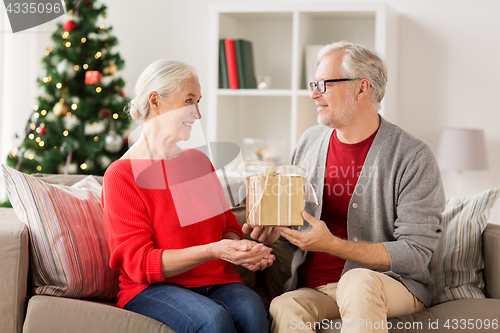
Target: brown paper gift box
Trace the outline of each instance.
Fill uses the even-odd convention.
[[[262,175],[255,175],[247,178],[247,202],[246,207],[247,219],[247,223],[254,225],[269,226],[303,226],[302,212],[304,208],[304,201],[305,197],[304,186],[304,178],[300,176],[290,176],[271,173],[268,178],[266,185],[266,176]],[[259,198],[262,194],[262,197],[259,203]]]

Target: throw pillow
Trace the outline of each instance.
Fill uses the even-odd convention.
[[[49,174],[35,173],[30,175],[51,184],[70,186],[87,177],[87,175],[75,174],[70,174],[66,175],[62,174]],[[103,180],[103,176],[93,176],[102,186]]]
[[[35,294],[39,294],[77,298],[115,299],[118,289],[118,273],[109,267],[110,252],[105,235],[101,202],[101,185],[93,176],[88,176],[72,186],[67,186],[50,184],[36,178],[3,165],[3,169],[8,196],[19,219],[28,226],[31,246],[30,253],[32,275]]]
[[[435,253],[431,261],[430,270],[435,286],[433,304],[454,300],[470,298],[484,298],[484,289],[485,285],[483,276],[484,260],[482,253],[482,234],[487,225],[490,211],[498,197],[500,192],[500,188],[494,188],[470,198],[449,198],[443,215],[443,231]]]

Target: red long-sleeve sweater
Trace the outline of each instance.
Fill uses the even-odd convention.
[[[135,296],[152,284],[160,282],[172,282],[188,287],[195,287],[236,282],[242,283],[240,276],[225,260],[211,260],[176,276],[164,278],[161,268],[161,258],[163,250],[185,248],[220,241],[226,232],[234,232],[242,238],[241,228],[228,206],[220,183],[208,158],[202,153],[194,149],[187,149],[179,156],[170,160],[119,160],[110,165],[105,174],[102,195],[106,232],[111,252],[110,267],[122,272],[119,281],[118,306],[122,308]]]

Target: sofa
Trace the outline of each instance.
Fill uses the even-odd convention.
[[[69,332],[98,333],[175,332],[167,326],[153,319],[118,308],[113,300],[83,299],[32,294],[31,269],[34,261],[30,257],[30,237],[27,226],[20,221],[12,208],[0,208],[0,326],[3,333],[36,332],[65,333]],[[482,234],[482,252],[484,259],[485,298],[454,300],[435,305],[417,313],[396,318],[390,318],[391,332],[483,332],[498,331],[500,318],[500,225],[489,223]],[[241,268],[237,268],[246,284],[257,291],[268,306],[271,299],[281,292],[281,287],[290,274],[289,267],[293,247],[286,242],[280,240],[272,248],[279,259],[272,267],[262,272],[250,272]],[[61,176],[39,175],[40,179],[56,184],[70,185],[82,179],[82,176]],[[318,327],[318,332],[339,332],[340,321],[322,321]],[[244,223],[245,213],[244,207],[237,207],[232,209],[240,222]],[[291,332],[297,331],[291,327]]]

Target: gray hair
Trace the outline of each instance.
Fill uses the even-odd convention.
[[[163,59],[154,62],[145,69],[139,77],[134,90],[135,98],[131,100],[128,109],[128,114],[134,119],[140,121],[144,121],[149,113],[149,94],[154,91],[162,98],[167,98],[177,91],[178,87],[182,82],[191,78],[197,78],[197,74],[194,67],[179,61]]]
[[[317,62],[318,64],[327,56],[337,52],[343,52],[343,56],[341,70],[342,75],[349,78],[367,78],[370,82],[372,89],[371,98],[378,110],[380,107],[380,103],[384,97],[387,80],[387,68],[385,63],[377,53],[357,44],[342,41],[326,45],[319,52],[317,56]]]

